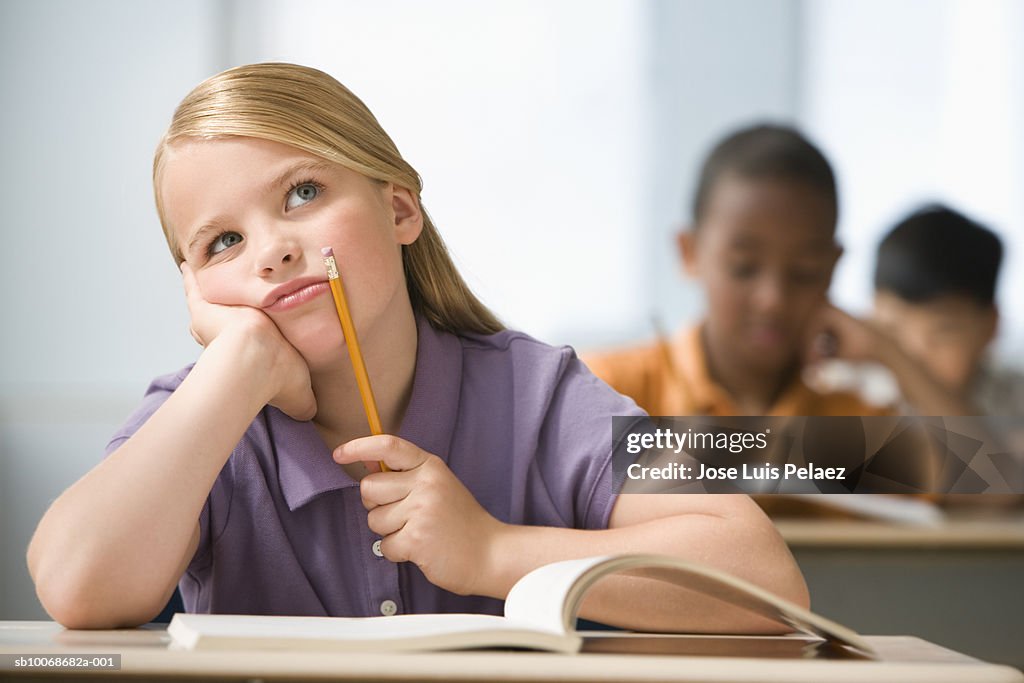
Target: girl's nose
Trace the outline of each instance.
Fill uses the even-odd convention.
[[[268,276],[283,268],[292,268],[302,261],[302,251],[297,241],[290,236],[279,232],[272,232],[264,237],[257,251],[256,269],[261,276]]]

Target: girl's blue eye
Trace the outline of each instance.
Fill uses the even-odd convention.
[[[295,186],[289,191],[286,204],[286,209],[293,209],[303,205],[316,198],[319,194],[320,188],[317,184],[310,182],[305,182]]]
[[[242,241],[242,237],[236,232],[224,232],[216,237],[210,244],[209,251],[210,255],[216,254],[230,247],[234,246]]]

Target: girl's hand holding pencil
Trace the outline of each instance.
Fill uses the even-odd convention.
[[[271,385],[267,392],[273,397],[268,403],[297,420],[310,420],[316,413],[316,400],[312,390],[309,369],[301,355],[283,336],[273,321],[261,310],[248,306],[211,303],[204,298],[191,267],[184,261],[181,268],[185,293],[191,319],[190,332],[195,340],[205,348],[222,336],[239,335],[247,341],[246,347],[266,358],[259,365],[267,371],[259,374]]]
[[[409,442],[391,434],[354,439],[336,448],[332,456],[338,464],[383,462],[389,470],[367,475],[360,482],[362,502],[367,511],[369,528],[382,536],[381,549],[387,559],[393,562],[409,561],[417,565],[429,581],[442,588],[461,595],[486,595],[490,593],[479,581],[493,574],[491,567],[500,555],[496,548],[505,525],[487,512],[441,459]]]

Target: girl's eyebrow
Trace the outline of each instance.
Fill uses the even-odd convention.
[[[269,192],[283,185],[291,176],[300,172],[325,171],[330,170],[332,163],[322,160],[305,160],[289,167],[262,187],[264,192]]]
[[[191,253],[195,247],[203,238],[206,234],[217,231],[216,220],[208,222],[203,225],[195,231],[190,239],[186,248],[186,253]]]

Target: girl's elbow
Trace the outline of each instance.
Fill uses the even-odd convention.
[[[810,608],[810,595],[805,579],[799,566],[786,543],[770,520],[763,516],[753,522],[750,529],[754,538],[760,539],[760,543],[755,546],[759,548],[759,555],[765,561],[762,566],[765,571],[763,575],[764,587],[781,597],[805,609]]]
[[[810,594],[806,581],[800,568],[785,542],[779,536],[775,557],[772,588],[777,595],[805,609],[810,609]]]
[[[115,591],[115,596],[102,582],[89,579],[82,574],[77,575],[66,567],[54,569],[37,565],[32,572],[38,599],[49,616],[68,629],[108,629],[137,626],[149,621],[160,612],[160,608],[133,599],[123,591]]]
[[[113,629],[139,626],[151,620],[159,611],[142,610],[126,608],[123,603],[113,604],[103,604],[80,592],[68,590],[45,590],[40,585],[37,590],[40,601],[47,612],[56,622],[69,629]]]
[[[794,561],[792,564],[792,568],[782,580],[782,586],[779,594],[786,599],[804,609],[810,609],[810,594],[805,580],[799,568]]]
[[[82,594],[82,591],[76,589],[66,581],[52,580],[44,577],[36,577],[36,590],[37,596],[42,606],[49,616],[67,629],[94,629],[111,627]]]

